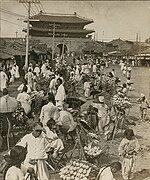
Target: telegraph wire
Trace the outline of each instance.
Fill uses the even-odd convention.
[[[28,11],[28,6],[25,5],[27,4],[22,3],[26,10]],[[33,17],[35,15],[31,12],[30,12]]]
[[[9,20],[1,19],[0,20],[16,25],[19,26],[24,27],[24,26],[10,21]]]
[[[41,8],[38,7],[36,3],[34,3],[35,8],[37,9],[38,13],[40,12]],[[39,11],[39,9],[40,9],[40,10]]]
[[[41,8],[40,4],[37,4],[37,5],[41,12],[41,9],[43,12],[42,6]]]
[[[26,17],[26,16],[12,12],[4,9],[0,8],[0,10],[3,14],[4,13],[15,16],[19,17],[17,16],[22,17]]]
[[[31,4],[31,10],[33,13],[34,16],[36,13]],[[28,6],[28,5],[27,4],[27,6]]]
[[[41,2],[38,4],[42,7],[41,8],[44,12],[45,14],[46,12]]]

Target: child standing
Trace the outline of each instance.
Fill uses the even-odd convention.
[[[128,91],[131,91],[132,89],[131,85],[134,83],[131,83],[130,77],[128,77],[126,83]]]
[[[136,138],[132,129],[126,129],[124,133],[124,137],[119,146],[119,154],[122,158],[123,159],[122,164],[122,175],[124,180],[129,180],[133,178],[133,174],[136,161],[136,156],[138,152],[139,148],[139,144],[137,138]]]
[[[147,115],[147,108],[149,108],[149,103],[145,95],[143,94],[141,94],[141,97],[137,99],[137,102],[141,103],[140,104],[141,120],[145,120]]]
[[[84,94],[87,100],[89,99],[90,95],[90,90],[91,84],[88,78],[87,78],[85,82],[84,83]]]

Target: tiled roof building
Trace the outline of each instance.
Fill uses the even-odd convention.
[[[84,38],[89,34],[94,32],[94,30],[89,30],[85,29],[85,25],[87,25],[94,22],[94,21],[83,17],[81,17],[75,13],[70,15],[58,14],[45,14],[41,12],[40,13],[31,17],[31,19],[32,19],[37,21],[33,21],[31,20],[30,23],[32,26],[30,29],[30,35],[33,36],[48,37],[52,37],[53,33],[54,25],[55,27],[55,37],[64,37],[64,33],[65,35],[65,37],[74,38]],[[26,31],[25,29],[24,31]]]

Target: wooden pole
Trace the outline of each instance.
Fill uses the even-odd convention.
[[[28,5],[28,16],[27,25],[27,29],[26,42],[26,50],[25,63],[25,68],[27,71],[28,65],[28,60],[29,46],[29,26],[30,12],[31,6],[31,2],[29,2]]]

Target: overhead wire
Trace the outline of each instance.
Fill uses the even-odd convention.
[[[32,3],[30,7],[32,12],[35,16],[36,13],[32,6]]]
[[[39,3],[37,5],[41,12],[41,9],[43,12],[43,10]]]
[[[27,4],[22,3],[26,10],[28,11],[28,7]],[[33,17],[34,16],[33,12],[30,11],[30,13]]]
[[[24,15],[18,14],[4,9],[2,8],[0,8],[0,10],[3,14],[4,13],[15,16],[19,17],[17,16],[22,17],[27,17]]]
[[[41,7],[45,14],[46,12],[41,2],[40,1],[39,6],[41,6]]]
[[[8,20],[3,19],[1,18],[0,20],[13,24],[19,26],[24,27],[24,26],[10,21]]]
[[[39,13],[41,9],[39,11],[39,5],[38,7],[36,3],[34,3],[35,8],[36,8],[38,13]]]

